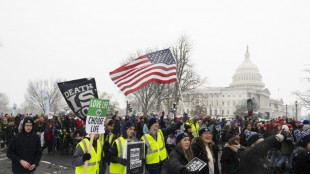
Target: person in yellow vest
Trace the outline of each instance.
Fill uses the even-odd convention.
[[[187,119],[187,114],[184,114],[182,121],[179,122],[175,124],[174,125],[164,129],[159,129],[159,124],[155,118],[152,118],[149,120],[148,127],[149,130],[141,137],[141,140],[145,142],[146,146],[145,145],[146,153],[146,168],[150,174],[161,174],[161,170],[163,165],[167,162],[167,152],[165,146],[165,137],[174,132],[181,127],[185,119],[186,121]],[[162,114],[164,115],[164,111]]]
[[[186,125],[190,126],[191,127],[192,135],[194,138],[199,137],[199,127],[200,129],[199,122],[199,118],[198,116],[194,116],[194,117],[189,118],[186,123]]]
[[[112,133],[114,129],[114,121],[111,119],[107,119],[105,122],[105,131],[104,136],[103,149],[105,156],[105,160],[103,164],[104,167],[105,165],[105,173],[109,173],[110,155],[111,151],[111,147],[114,140],[114,136],[116,136]]]
[[[72,160],[72,164],[75,168],[75,174],[82,174],[83,172],[84,167],[84,163],[87,159],[88,160],[88,164],[86,173],[89,174],[99,174],[100,172],[100,167],[101,161],[104,157],[103,156],[102,149],[103,145],[99,139],[99,134],[95,134],[91,150],[92,151],[88,152],[89,142],[90,144],[90,138],[88,134],[76,147]]]
[[[124,157],[124,147],[125,141],[130,142],[137,141],[133,139],[135,131],[135,128],[133,123],[129,120],[128,120],[126,121],[125,121],[122,127],[122,136],[115,140],[112,145],[110,163],[110,173],[113,174],[124,174],[125,172],[125,167],[126,167],[128,163],[126,159]]]

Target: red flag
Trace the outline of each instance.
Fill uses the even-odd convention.
[[[131,62],[121,66],[110,73],[110,76],[113,82],[119,87],[121,91],[123,91],[126,96],[129,94],[154,81],[158,83],[165,84],[177,81],[176,70],[176,63],[174,57],[169,49],[163,50],[147,54],[139,57],[135,59]]]

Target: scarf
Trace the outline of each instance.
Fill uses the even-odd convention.
[[[224,147],[228,147],[235,152],[238,152],[236,151],[240,148],[240,144],[236,145],[230,145],[227,143],[225,143]]]

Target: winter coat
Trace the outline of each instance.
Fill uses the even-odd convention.
[[[249,149],[241,148],[239,149],[237,153],[240,160],[239,165],[239,169],[238,174],[271,174],[273,170],[269,170],[268,163],[265,158],[269,149],[270,151],[275,145],[280,144],[275,137],[276,136],[270,136],[262,142],[261,142],[257,144],[253,147]]]
[[[205,167],[199,171],[199,174],[209,174],[208,161],[208,157],[206,153],[205,152],[204,148],[206,148],[203,144],[202,140],[199,138],[195,138],[192,143],[192,149],[194,156],[200,159],[206,163],[208,164]],[[218,161],[218,148],[213,143],[212,148],[213,152],[215,161],[214,166],[214,170],[215,174],[219,174]]]
[[[293,163],[294,174],[304,174],[309,173],[310,169],[310,150],[306,150],[305,148],[300,147],[294,151],[292,155],[292,159]]]
[[[224,143],[228,142],[229,139],[235,136],[233,130],[231,129],[227,129],[229,130],[224,130],[222,134],[221,139],[222,144],[226,144]]]
[[[185,158],[183,150],[178,147],[176,147],[169,155],[169,169],[168,167],[169,173],[187,174],[190,172],[185,167],[188,163],[188,162],[186,158]]]
[[[239,166],[239,162],[237,154],[237,152],[235,152],[229,147],[224,147],[222,151],[222,154],[220,162],[221,162],[222,173],[231,174],[237,174],[238,166]]]
[[[292,154],[294,149],[293,140],[286,140],[282,142],[281,145],[281,154],[282,156],[286,155],[290,155]],[[292,139],[294,138],[292,137],[291,137]]]
[[[31,131],[30,133],[26,133],[24,129],[24,122],[22,132],[13,137],[13,138],[10,143],[7,151],[7,155],[12,161],[12,167],[13,173],[29,173],[30,171],[26,169],[24,169],[20,163],[20,160],[24,160],[28,162],[30,165],[35,164],[37,168],[38,167],[42,155],[40,137],[36,134]]]

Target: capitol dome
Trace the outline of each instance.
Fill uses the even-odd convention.
[[[251,62],[249,52],[247,47],[246,55],[245,53],[245,58],[242,64],[238,66],[235,73],[232,78],[233,79],[231,85],[230,83],[230,87],[237,88],[243,87],[251,88],[260,89],[264,88],[265,85],[264,84],[262,81],[262,76],[259,71],[256,65]]]

